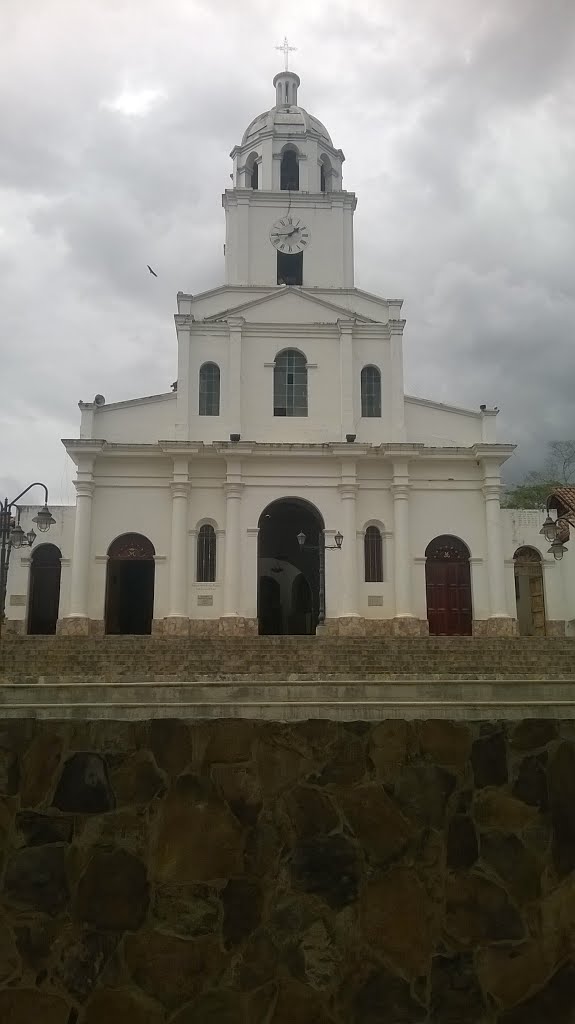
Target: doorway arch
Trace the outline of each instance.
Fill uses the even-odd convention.
[[[515,591],[518,626],[520,636],[546,636],[543,572],[541,556],[538,550],[529,546],[521,546],[514,552],[514,571]]]
[[[258,618],[260,634],[277,635],[285,634],[314,635],[318,624],[320,605],[320,572],[319,545],[324,527],[324,521],[318,509],[307,500],[297,497],[286,497],[271,502],[260,514],[258,540]],[[297,538],[301,531],[306,535],[306,543],[302,549]]]
[[[139,533],[128,533],[115,538],[108,550],[105,613],[105,633],[110,634],[151,634],[153,613],[155,570],[155,550],[150,540]]]
[[[46,543],[38,546],[33,552],[31,558],[27,633],[33,635],[46,635],[55,634],[59,608],[61,573],[61,551],[57,546],[50,543]]]
[[[472,606],[469,549],[461,539],[451,535],[440,535],[432,540],[428,545],[425,552],[426,558],[425,572],[426,586],[427,612],[430,635],[472,635]]]

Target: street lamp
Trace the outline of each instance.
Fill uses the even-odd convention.
[[[318,624],[323,624],[325,620],[325,549],[337,550],[341,549],[344,537],[339,530],[334,536],[335,544],[331,545],[325,545],[325,530],[320,530],[320,543],[317,545],[310,545],[306,544],[306,535],[302,530],[297,536],[298,544],[301,550],[317,551],[319,555],[319,595]]]
[[[48,491],[46,485],[36,481],[22,491],[14,500],[10,501],[6,498],[0,506],[0,631],[5,617],[5,605],[11,548],[17,549],[27,546],[31,547],[37,536],[33,528],[25,534],[20,524],[21,509],[18,505],[19,500],[30,490],[36,486],[42,487],[45,494],[45,504],[39,511],[32,521],[36,524],[38,530],[43,533],[49,530],[56,522],[48,507]],[[16,509],[17,513],[16,522],[12,516],[12,509]]]
[[[566,513],[560,515],[555,507],[552,509],[550,504],[553,499],[553,495],[547,498],[547,516],[539,533],[551,544],[548,553],[552,553],[556,560],[561,560],[567,548],[560,536],[565,535],[565,531],[569,532],[569,527],[575,528],[575,518]],[[555,511],[555,518],[551,518],[551,511]]]

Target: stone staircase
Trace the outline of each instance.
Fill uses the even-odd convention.
[[[574,639],[438,637],[412,638],[371,638],[265,637],[188,639],[116,636],[100,638],[45,637],[4,637],[0,643],[0,683],[75,682],[79,683],[152,682],[183,682],[241,680],[255,682],[299,681],[484,680],[518,680],[560,681],[575,678],[575,643]]]

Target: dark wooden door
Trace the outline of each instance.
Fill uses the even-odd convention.
[[[61,552],[55,545],[44,544],[34,551],[31,562],[30,573],[30,589],[28,619],[28,633],[34,635],[47,635],[56,633],[59,608],[61,568]]]
[[[472,612],[470,570],[468,561],[442,560],[437,561],[428,559],[426,563],[426,580],[427,608],[430,634],[439,635],[472,635]]]

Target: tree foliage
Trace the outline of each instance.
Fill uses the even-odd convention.
[[[523,481],[506,489],[502,506],[508,508],[545,509],[547,497],[555,488],[575,483],[575,440],[549,442],[548,451],[542,469],[529,471]]]

